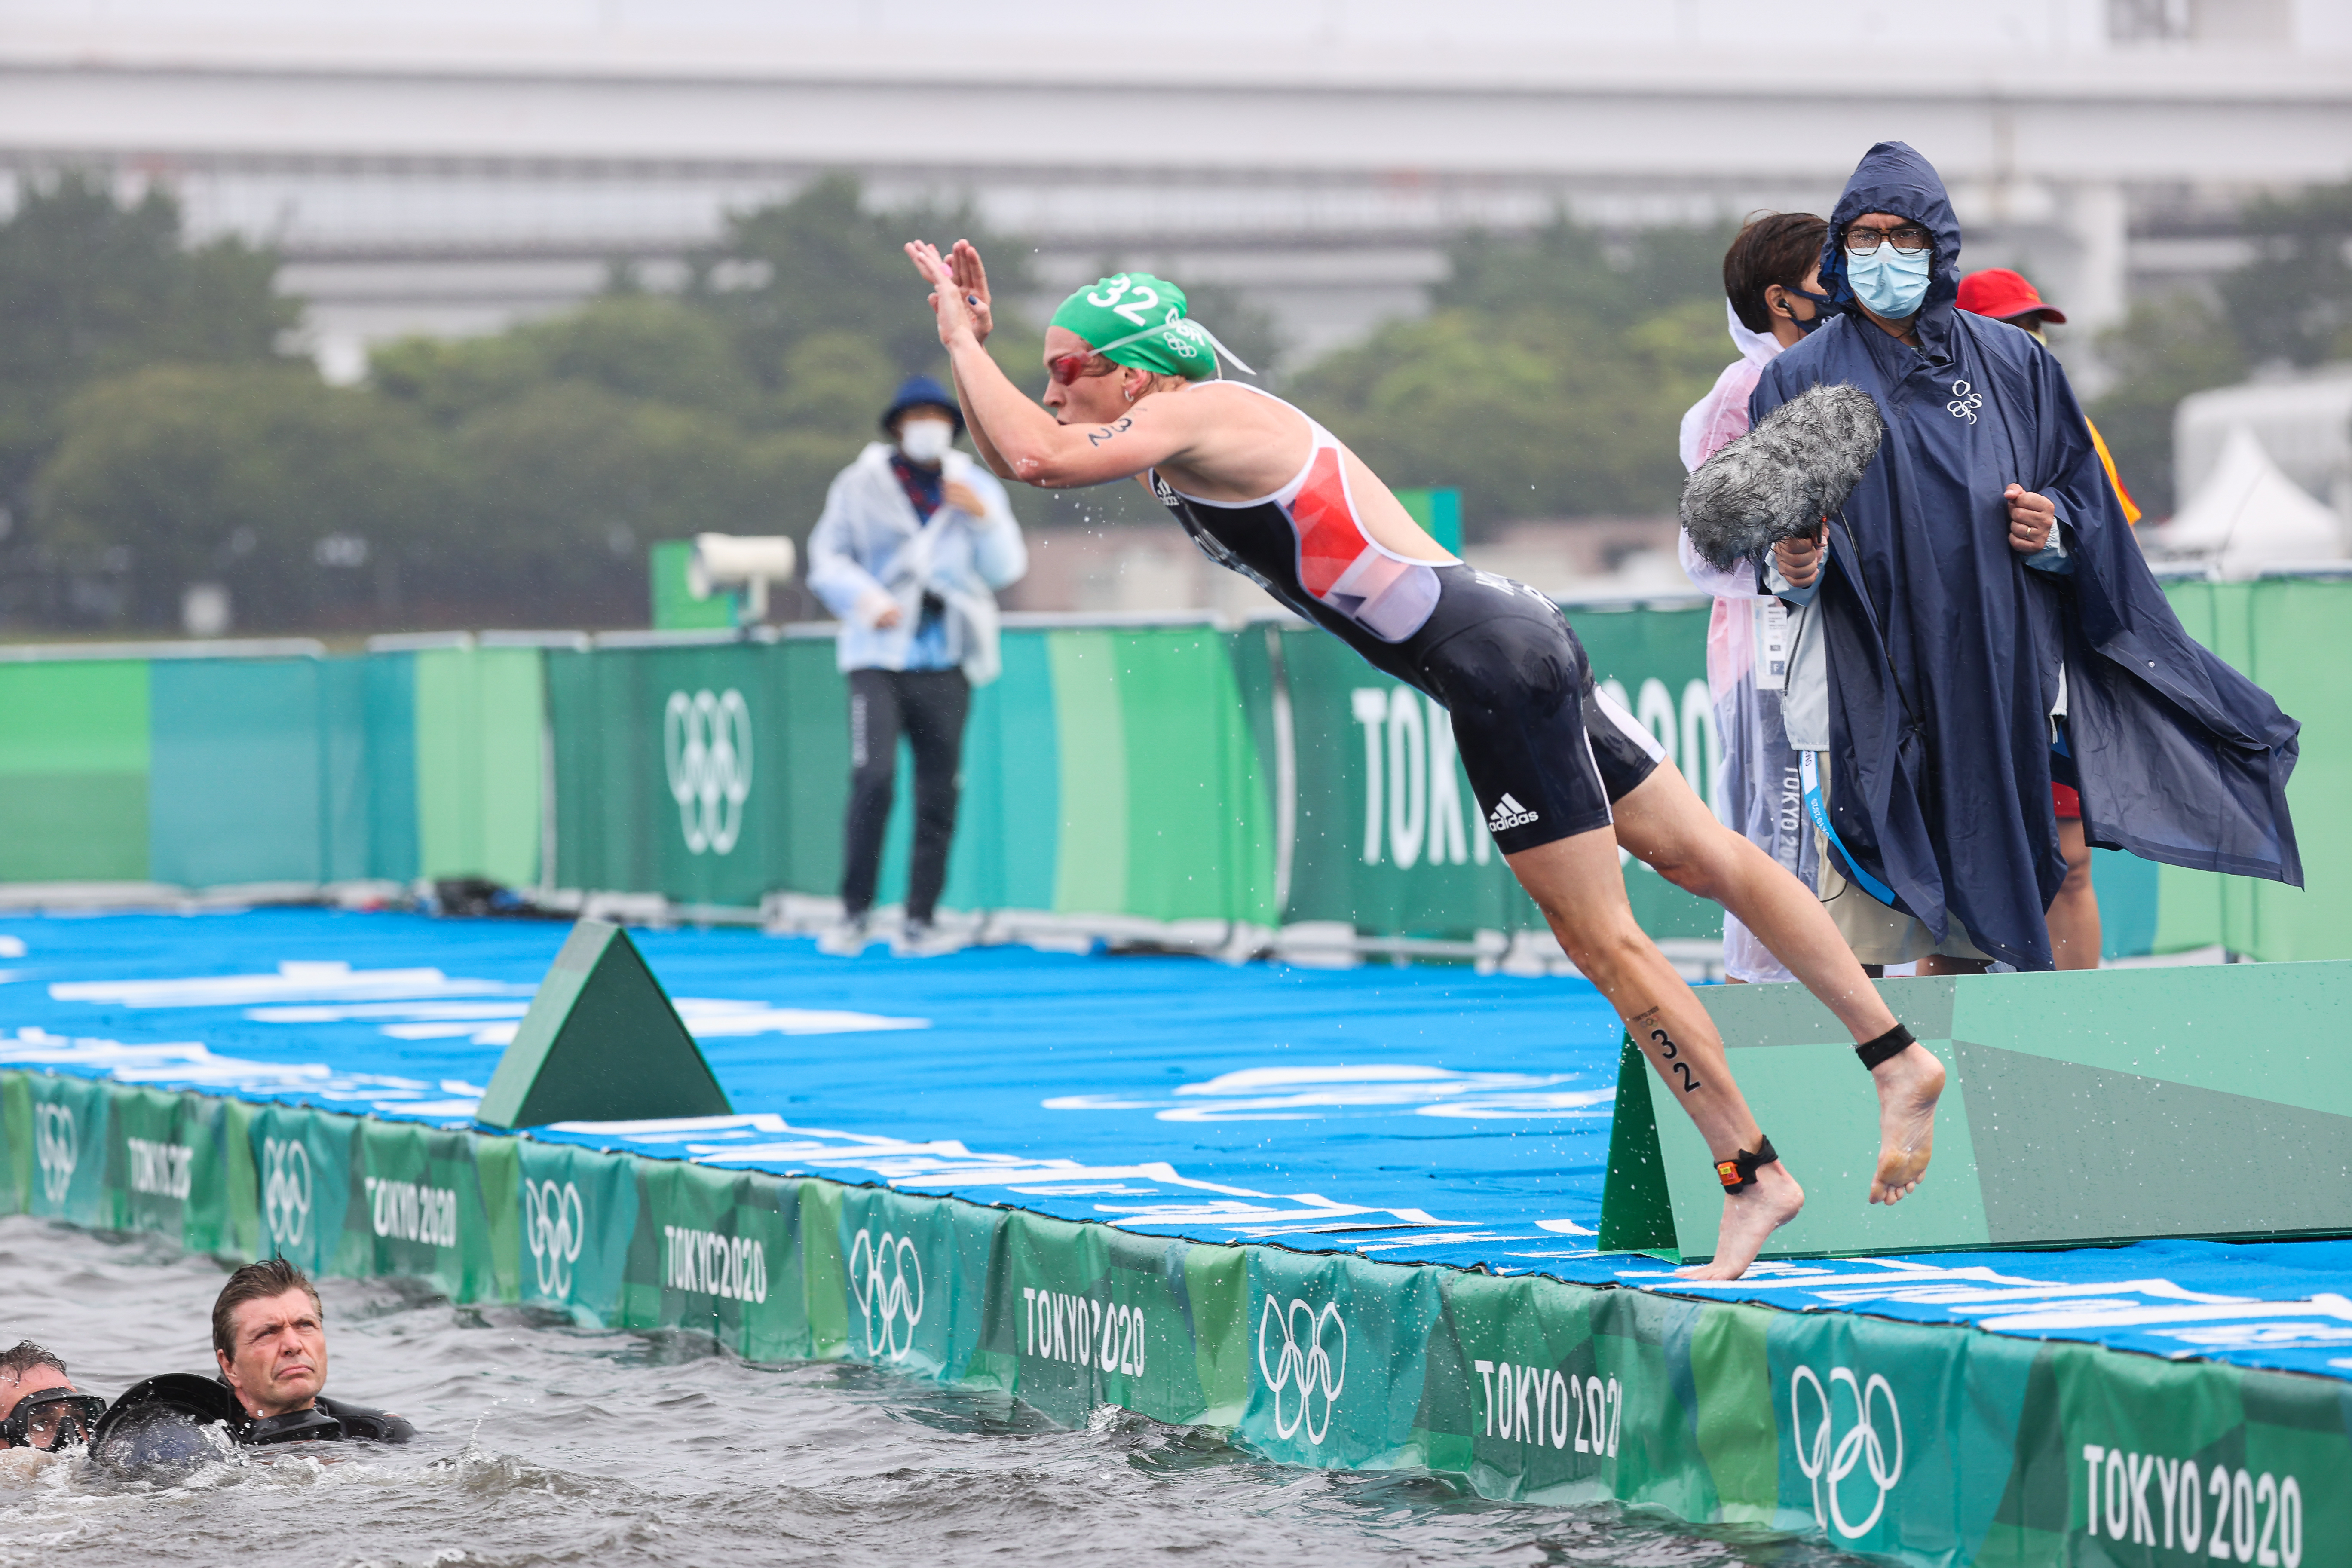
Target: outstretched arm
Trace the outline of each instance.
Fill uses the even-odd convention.
[[[951,274],[971,316],[976,338],[984,345],[992,330],[992,298],[981,257],[968,240],[959,239],[949,255]],[[951,368],[951,376],[963,414],[966,428],[983,464],[1001,479],[1013,478],[1011,468],[973,417],[971,402]]]
[[[933,289],[929,299],[938,319],[940,341],[949,353],[968,425],[992,468],[1004,477],[1042,488],[1081,488],[1134,475],[1184,452],[1192,443],[1190,411],[1168,396],[1145,396],[1112,424],[1087,427],[1064,426],[1016,388],[982,347],[975,311],[950,264],[928,243],[909,242],[906,252]]]

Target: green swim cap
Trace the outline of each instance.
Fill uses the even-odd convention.
[[[1217,374],[1217,343],[1205,329],[1185,318],[1190,303],[1181,288],[1148,273],[1110,275],[1072,293],[1055,312],[1051,324],[1075,332],[1098,353],[1118,364],[1156,374],[1202,380]]]

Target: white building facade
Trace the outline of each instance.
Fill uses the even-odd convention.
[[[356,0],[330,9],[290,0],[0,0],[0,167],[26,176],[76,164],[175,188],[198,235],[235,231],[283,251],[286,288],[310,300],[305,343],[334,374],[357,374],[369,342],[411,331],[476,332],[560,308],[598,289],[617,259],[657,284],[734,209],[782,198],[824,170],[855,171],[879,198],[971,198],[992,227],[1031,238],[1050,286],[1087,279],[1105,258],[1240,288],[1273,310],[1299,350],[1313,352],[1419,305],[1448,236],[1468,226],[1525,230],[1563,208],[1604,226],[1727,219],[1759,207],[1826,209],[1861,152],[1877,139],[1909,140],[1945,173],[1970,236],[1966,266],[2019,265],[2083,325],[2113,319],[2133,294],[2198,281],[2243,258],[2226,216],[2249,192],[2352,177],[2352,7],[2338,0],[1990,0],[1964,9],[1843,0],[1791,9],[1703,0],[1646,5],[1533,0],[1443,8],[1422,0],[1198,0],[1178,8],[898,0],[754,5],[746,0]]]

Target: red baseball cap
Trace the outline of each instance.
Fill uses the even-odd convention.
[[[2021,274],[2009,268],[1987,268],[1966,276],[1959,283],[1957,303],[1959,310],[2005,321],[2032,313],[2053,322],[2063,324],[2068,318],[2061,311],[2044,303],[2036,289]]]

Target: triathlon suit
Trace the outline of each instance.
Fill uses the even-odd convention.
[[[1374,667],[1423,692],[1450,712],[1456,747],[1492,833],[1507,856],[1612,824],[1611,805],[1651,774],[1664,753],[1651,732],[1596,688],[1586,654],[1557,605],[1534,588],[1461,564],[1413,562],[1381,547],[1363,527],[1354,506],[1339,441],[1302,413],[1314,441],[1306,466],[1281,489],[1250,502],[1218,502],[1177,492],[1155,469],[1147,476],[1154,493],[1210,559],[1255,581],[1277,600],[1339,637]]]

